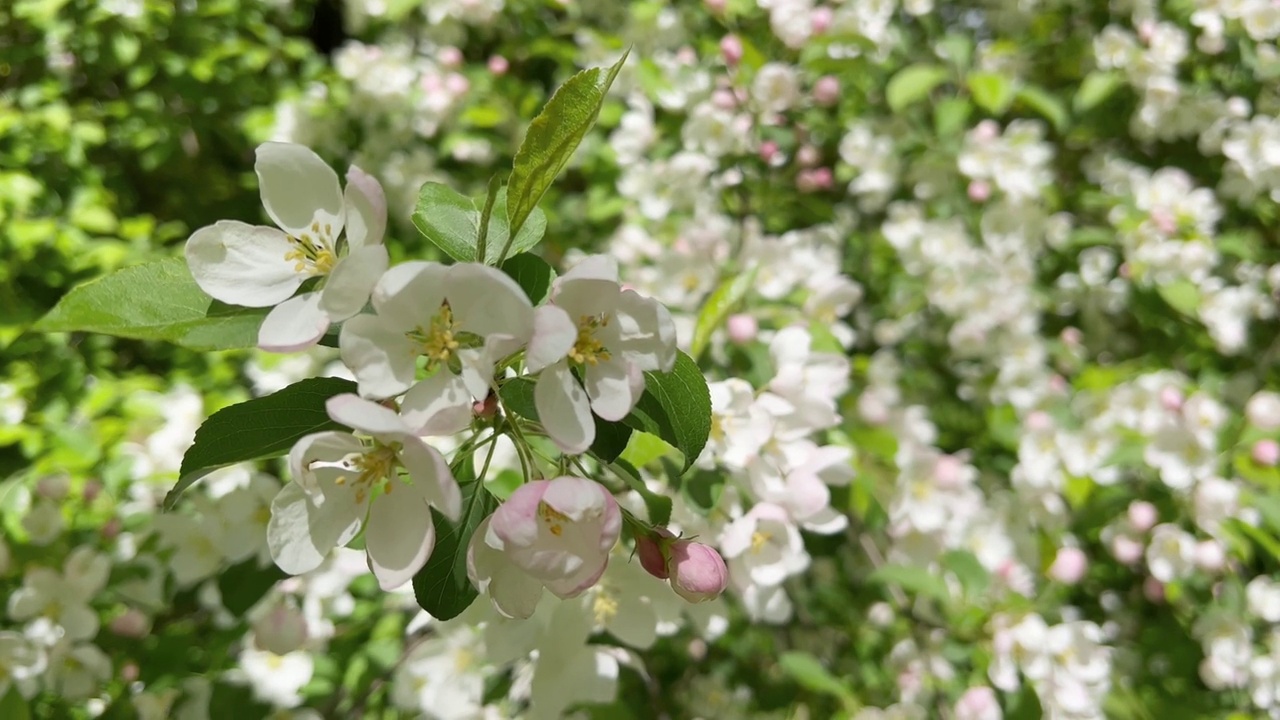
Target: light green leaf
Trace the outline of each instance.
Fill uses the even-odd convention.
[[[936,133],[941,137],[946,137],[957,134],[967,126],[967,122],[972,110],[972,102],[967,98],[946,98],[935,105],[934,112],[934,124]]]
[[[0,697],[0,718],[7,720],[30,720],[31,716],[28,704],[14,685],[9,685],[7,692]]]
[[[507,225],[519,232],[534,211],[543,195],[567,163],[582,140],[594,124],[610,87],[628,56],[629,50],[610,68],[592,68],[576,74],[557,90],[537,117],[533,119],[513,161],[513,168],[508,184]]]
[[[471,262],[476,259],[482,204],[440,183],[428,182],[422,186],[412,218],[414,224],[425,237],[456,261]],[[497,259],[509,236],[506,201],[507,189],[498,190],[488,228],[485,264],[496,264]],[[545,214],[535,208],[511,245],[508,255],[523,252],[533,247],[541,240],[546,228]]]
[[[431,510],[435,525],[436,543],[428,562],[415,576],[412,582],[415,598],[420,607],[438,621],[449,620],[461,614],[478,597],[478,592],[468,579],[466,562],[468,547],[477,527],[498,507],[498,501],[479,482],[474,480],[461,485],[463,504],[462,515],[457,523],[451,522],[435,509]]]
[[[635,409],[622,421],[632,428],[659,436],[680,452],[685,460],[681,471],[687,470],[696,461],[707,441],[711,427],[711,405],[708,387],[700,369],[688,355],[678,351],[677,361],[670,373],[644,372],[646,383],[645,391]]]
[[[663,526],[669,524],[673,506],[673,502],[669,496],[652,491],[643,480],[635,467],[625,460],[619,458],[608,466],[619,476],[641,497],[645,504],[649,522],[654,525]]]
[[[690,354],[695,360],[700,357],[708,342],[713,331],[721,325],[725,319],[744,299],[755,282],[758,268],[753,268],[750,272],[738,275],[725,281],[709,296],[698,317],[690,347]]]
[[[326,400],[336,395],[356,391],[356,384],[342,378],[308,378],[271,394],[225,408],[213,414],[197,430],[193,444],[184,454],[178,482],[165,498],[165,509],[172,508],[182,493],[203,476],[219,468],[236,463],[282,456],[287,453],[298,439],[315,432],[348,429],[330,419],[325,407]]]
[[[867,578],[869,582],[889,586],[897,586],[908,593],[934,599],[944,603],[950,600],[950,593],[944,580],[923,567],[908,565],[888,564],[875,569]]]
[[[985,592],[990,583],[990,574],[973,553],[967,550],[953,550],[946,553],[942,559],[942,566],[955,575],[963,588],[966,596],[972,599],[979,596]]]
[[[967,77],[967,83],[974,100],[977,105],[993,115],[1003,114],[1010,106],[1015,96],[1015,85],[1011,79],[1001,74],[984,71],[973,71]]]
[[[1124,77],[1119,72],[1111,71],[1095,71],[1088,74],[1081,83],[1073,99],[1073,109],[1078,113],[1084,113],[1102,103],[1125,83]]]
[[[1170,283],[1162,284],[1157,286],[1158,293],[1169,305],[1180,313],[1193,319],[1198,318],[1198,309],[1201,303],[1200,291],[1196,285],[1190,281],[1180,280]]]
[[[269,309],[232,306],[214,300],[199,288],[182,258],[171,258],[121,269],[72,289],[32,329],[43,332],[91,332],[143,340],[161,340],[200,350],[215,350],[256,346],[258,328]]]
[[[660,438],[649,433],[643,432],[633,432],[630,438],[627,447],[619,457],[636,467],[642,467],[669,454],[673,448]]]
[[[847,706],[854,704],[855,699],[847,684],[835,676],[815,657],[811,654],[799,651],[789,651],[782,654],[778,659],[780,669],[800,685],[810,691],[832,696],[838,699]]]
[[[1066,129],[1069,118],[1065,104],[1056,96],[1037,86],[1025,86],[1018,89],[1015,97],[1049,121],[1056,131],[1061,132]]]
[[[886,87],[885,98],[888,105],[895,113],[912,104],[927,98],[931,91],[946,80],[950,76],[950,72],[942,66],[930,64],[915,64],[902,69],[891,78]]]

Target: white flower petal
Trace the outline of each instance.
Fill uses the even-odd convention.
[[[674,324],[669,312],[661,303],[629,290],[621,293],[615,311],[613,332],[617,333],[617,347],[610,343],[610,349],[619,352],[638,366],[640,370],[669,372],[674,364],[676,356],[676,333]]]
[[[506,554],[487,543],[486,539],[490,534],[490,518],[485,518],[477,528],[468,546],[467,563],[468,576],[480,592],[488,594],[497,610],[506,617],[526,619],[533,615],[542,594],[542,584],[510,561]]]
[[[318,223],[322,229],[327,229],[330,238],[336,239],[342,229],[345,217],[345,202],[336,172],[315,153],[305,146],[289,143],[269,142],[258,146],[256,153],[255,171],[259,179],[261,197],[267,213],[279,227],[295,237],[310,232],[313,223]]]
[[[408,471],[414,487],[412,491],[417,494],[452,521],[457,521],[461,514],[461,492],[449,468],[448,464],[440,453],[418,438],[410,437],[405,440],[399,456],[401,462]]]
[[[295,270],[295,262],[284,259],[293,247],[284,233],[272,227],[250,225],[239,221],[221,221],[195,231],[185,245],[185,256],[193,277],[202,290],[214,298],[223,302],[252,307],[265,307],[279,304],[294,294],[307,276]]]
[[[533,374],[544,368],[565,358],[577,340],[577,326],[567,312],[554,305],[544,305],[535,309],[533,317],[533,332],[528,345],[525,358],[526,369]]]
[[[568,454],[580,454],[588,449],[595,438],[595,428],[587,395],[565,362],[561,361],[543,370],[535,385],[535,404],[541,424],[560,450]]]
[[[375,285],[386,270],[389,262],[386,246],[378,244],[353,249],[349,255],[338,261],[329,276],[321,293],[321,306],[334,322],[343,321],[360,312],[368,301]]]
[[[591,403],[591,408],[597,416],[608,421],[617,421],[626,417],[639,399],[639,395],[632,394],[635,385],[633,375],[639,374],[638,370],[620,358],[609,359],[585,367],[584,386]]]
[[[272,502],[270,519],[267,530],[267,542],[272,558],[281,569],[292,575],[306,573],[318,567],[333,548],[348,543],[359,531],[363,506],[354,503],[350,492],[343,492],[341,486],[327,484],[322,486],[323,500],[319,504],[297,483],[286,483]]]
[[[409,581],[426,563],[434,546],[435,532],[430,509],[424,500],[394,479],[389,487],[394,489],[372,501],[365,537],[368,565],[384,591],[394,590]]]
[[[398,395],[412,386],[416,372],[416,353],[413,342],[408,339],[404,332],[390,326],[382,317],[369,314],[361,314],[349,319],[343,324],[339,336],[339,346],[343,363],[351,370],[359,385],[359,393],[367,398],[381,399]]]
[[[442,368],[432,376],[413,385],[406,394],[401,404],[401,413],[405,423],[419,435],[444,436],[459,432],[470,426],[473,414],[473,400],[462,379]]]
[[[382,243],[387,222],[387,205],[384,191],[377,179],[353,164],[348,170],[346,177],[347,183],[344,194],[346,210],[346,234],[349,245],[352,249]]]
[[[461,378],[467,390],[475,400],[481,401],[488,396],[494,375],[494,363],[492,358],[506,356],[506,352],[496,354],[491,348],[495,336],[486,339],[486,344],[484,348],[466,348],[458,350],[457,354],[461,367]]]
[[[528,337],[533,327],[533,309],[524,290],[510,277],[498,269],[475,263],[461,263],[451,267],[448,277],[446,294],[455,318],[465,330],[484,336],[500,334],[522,339]]]
[[[291,298],[272,309],[259,328],[258,343],[259,348],[272,352],[284,353],[301,351],[316,344],[325,334],[330,324],[329,317],[320,307],[320,292],[310,292]]]
[[[359,440],[349,433],[338,431],[327,431],[307,435],[297,441],[289,452],[289,466],[292,479],[306,491],[312,493],[319,492],[319,482],[310,466],[314,462],[337,462],[349,454],[362,452],[365,448]]]
[[[598,254],[585,257],[563,275],[559,277],[557,281],[568,282],[578,280],[600,280],[617,283],[619,278],[617,261],[612,255]]]
[[[435,316],[444,300],[448,267],[434,262],[412,261],[398,264],[386,271],[373,289],[371,300],[376,312],[391,325],[407,332],[419,327],[425,329],[431,318]]]
[[[397,440],[404,436],[412,436],[412,430],[394,410],[351,393],[344,393],[329,398],[326,402],[326,409],[331,420],[378,438],[389,438]]]

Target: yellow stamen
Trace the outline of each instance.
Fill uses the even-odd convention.
[[[609,320],[607,316],[585,316],[579,317],[577,338],[573,347],[568,353],[568,357],[578,364],[595,365],[601,361],[608,361],[611,357],[610,353],[595,335],[596,331],[608,325]]]

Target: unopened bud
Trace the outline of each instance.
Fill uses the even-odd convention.
[[[990,198],[991,194],[991,187],[989,183],[983,180],[979,180],[975,179],[970,182],[967,189],[967,194],[970,200],[976,203],[984,202]]]
[[[256,646],[278,655],[283,655],[298,649],[305,643],[308,637],[306,620],[298,609],[284,602],[278,602],[253,624]]]
[[[814,34],[819,35],[825,33],[831,26],[834,20],[834,11],[828,7],[823,6],[815,9],[811,12],[810,17],[811,27]]]
[[[437,52],[437,58],[442,65],[451,68],[455,68],[459,66],[463,63],[463,54],[459,48],[451,46],[446,46]]]
[[[1128,506],[1127,517],[1130,527],[1136,532],[1142,533],[1148,531],[1157,523],[1159,518],[1158,511],[1152,503],[1145,501],[1134,501]]]
[[[669,582],[674,591],[688,602],[695,603],[707,601],[718,597],[726,588],[728,581],[728,571],[724,560],[714,548],[701,543],[685,541],[677,541],[671,546],[668,566],[670,573]]]
[[[103,487],[99,481],[90,479],[86,482],[82,490],[82,497],[85,503],[92,503],[101,494]]]
[[[742,313],[730,315],[727,321],[727,327],[729,339],[736,344],[745,344],[751,342],[756,338],[758,331],[758,323],[753,315]]]
[[[61,500],[66,497],[68,492],[70,483],[69,478],[63,475],[54,475],[41,478],[37,483],[36,490],[39,495],[45,498],[56,501]]]
[[[1197,566],[1204,571],[1214,573],[1221,571],[1226,565],[1226,555],[1224,547],[1218,540],[1208,539],[1198,543],[1195,548],[1194,559]]]
[[[771,163],[778,154],[780,149],[777,143],[771,140],[767,140],[761,143],[759,150],[759,156],[765,163]]]
[[[1153,603],[1159,604],[1164,602],[1165,598],[1165,589],[1163,583],[1153,577],[1149,576],[1145,578],[1143,585],[1143,593],[1147,600]]]
[[[1275,440],[1269,439],[1260,439],[1252,445],[1251,455],[1253,459],[1257,464],[1268,467],[1274,467],[1280,460],[1280,445]]]
[[[955,720],[1001,720],[1003,713],[994,690],[985,686],[972,687],[965,691],[956,704],[953,713]]]
[[[669,578],[667,548],[669,540],[675,536],[665,528],[654,528],[654,535],[638,535],[636,541],[636,551],[643,569],[656,578],[665,580]]]
[[[1068,585],[1073,585],[1079,582],[1085,575],[1088,564],[1087,556],[1079,547],[1062,547],[1058,552],[1048,571],[1049,578]]]
[[[839,100],[840,90],[840,82],[833,76],[828,75],[820,78],[816,81],[812,91],[815,102],[822,106],[830,106],[835,104]]]
[[[129,638],[142,638],[150,631],[150,620],[144,613],[134,608],[130,608],[111,620],[108,626],[109,630],[117,636]]]
[[[493,418],[497,411],[498,406],[497,397],[494,393],[490,392],[483,401],[473,402],[473,412],[477,417],[487,420]]]
[[[495,75],[503,75],[509,71],[509,61],[504,57],[500,55],[494,55],[489,58],[488,63],[488,70]]]
[[[730,66],[735,66],[742,60],[744,53],[744,48],[740,39],[735,35],[730,34],[724,36],[720,42],[720,50],[725,63]]]

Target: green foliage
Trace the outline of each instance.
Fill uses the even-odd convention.
[[[745,273],[738,274],[726,280],[707,298],[698,317],[690,347],[690,355],[695,361],[699,358],[709,342],[712,333],[722,325],[728,315],[742,303],[755,282],[757,270],[753,269]]]
[[[944,82],[951,76],[951,72],[942,66],[927,64],[915,64],[899,70],[889,81],[885,91],[885,97],[891,111],[898,112],[915,103],[925,100],[933,90]]]
[[[509,258],[502,263],[501,270],[518,283],[534,305],[542,303],[549,295],[552,283],[556,276],[555,270],[541,258],[531,253],[520,253]]]
[[[437,620],[449,620],[461,614],[479,595],[467,576],[467,550],[477,527],[497,509],[498,501],[476,479],[463,477],[461,486],[463,502],[461,519],[455,524],[433,509],[436,537],[435,547],[427,563],[414,577],[412,583],[415,598],[419,606]]]
[[[476,261],[483,206],[441,183],[429,182],[422,186],[412,218],[414,224],[425,237],[457,262]],[[497,193],[487,229],[485,263],[491,265],[496,263],[509,238],[509,226],[507,222],[507,187]],[[542,212],[534,208],[528,215],[510,246],[510,252],[522,253],[534,247],[541,241],[546,229],[546,218]]]
[[[645,372],[646,389],[633,411],[623,422],[637,430],[658,436],[680,452],[684,458],[682,470],[687,470],[699,457],[711,431],[711,402],[706,382],[696,363],[686,353],[678,352],[676,363],[670,373]]]

